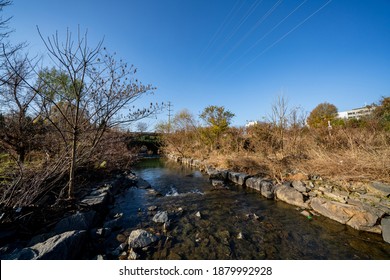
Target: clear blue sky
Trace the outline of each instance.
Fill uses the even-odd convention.
[[[341,111],[358,107],[378,101],[381,97],[390,95],[390,0],[220,0],[131,0],[91,1],[69,0],[65,1],[45,0],[28,1],[14,0],[13,4],[4,11],[5,15],[13,16],[9,26],[15,30],[10,39],[15,43],[19,41],[28,41],[31,54],[44,53],[44,48],[36,30],[37,25],[43,34],[48,36],[56,32],[64,34],[67,28],[76,32],[78,24],[83,29],[88,29],[90,42],[96,42],[103,37],[107,48],[138,68],[138,76],[141,81],[153,84],[157,89],[152,99],[156,101],[172,101],[174,113],[186,108],[197,115],[208,105],[224,106],[235,114],[233,125],[244,125],[247,120],[257,120],[268,114],[275,99],[281,93],[288,98],[290,106],[302,106],[308,113],[318,104],[326,101],[334,104]],[[158,117],[166,120],[166,112]],[[157,120],[151,120],[148,124],[153,125]]]

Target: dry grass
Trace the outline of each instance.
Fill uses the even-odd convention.
[[[185,156],[206,160],[210,164],[221,168],[225,168],[254,175],[260,175],[282,180],[296,173],[315,174],[327,179],[336,180],[370,181],[375,180],[385,182],[390,182],[390,132],[374,130],[370,128],[352,128],[340,127],[333,129],[330,134],[326,129],[309,130],[305,128],[293,131],[289,130],[284,133],[284,139],[279,139],[277,134],[269,127],[263,127],[251,134],[237,134],[237,130],[227,135],[225,140],[219,145],[218,149],[211,150],[207,147],[199,145],[192,151],[188,147],[194,147],[196,137],[194,135],[191,144],[181,139],[180,143],[174,142],[167,145],[167,152],[174,152],[178,149],[185,150]]]

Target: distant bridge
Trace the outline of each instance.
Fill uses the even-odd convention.
[[[133,132],[128,135],[127,139],[127,144],[128,148],[133,149],[139,149],[140,154],[141,153],[146,153],[159,154],[162,146],[161,138],[161,134],[157,133],[153,133],[143,132],[145,133],[137,132]]]

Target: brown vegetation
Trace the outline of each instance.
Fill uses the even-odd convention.
[[[333,120],[331,129],[328,126],[328,122],[323,122],[324,126],[308,127],[302,121],[298,121],[296,109],[290,111],[285,108],[275,108],[276,115],[268,121],[258,123],[245,129],[232,127],[225,130],[218,144],[211,148],[207,141],[207,128],[199,125],[184,129],[175,126],[175,121],[171,124],[173,132],[164,135],[166,153],[175,153],[185,157],[191,157],[204,160],[217,167],[254,174],[258,174],[279,180],[294,178],[295,174],[316,175],[329,179],[366,181],[373,180],[390,182],[390,133],[386,116],[383,112],[388,112],[388,102],[390,98],[383,98],[375,114],[364,119],[342,120]],[[278,101],[276,106],[286,106],[286,102]],[[190,123],[197,123],[193,118]],[[277,114],[282,111],[283,115]]]

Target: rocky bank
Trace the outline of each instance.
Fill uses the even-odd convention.
[[[218,169],[199,160],[189,158],[185,158],[175,155],[168,155],[168,158],[174,161],[197,168],[207,173],[214,187],[223,187],[228,181],[244,187],[256,190],[263,196],[268,199],[278,200],[296,206],[299,211],[310,219],[316,215],[321,215],[358,230],[376,233],[382,235],[384,241],[390,243],[390,185],[379,182],[335,182],[327,181],[316,175],[294,174],[297,179],[280,183],[274,181],[269,179],[256,176],[251,176],[247,174]]]

